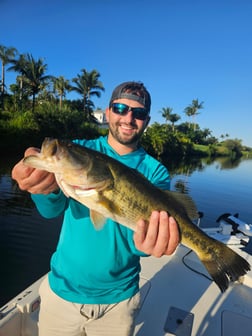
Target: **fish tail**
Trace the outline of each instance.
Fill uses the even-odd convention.
[[[212,258],[200,258],[202,262],[208,271],[214,281],[223,293],[227,289],[230,283],[239,280],[240,277],[247,273],[250,269],[250,264],[246,260],[223,243],[218,242],[218,245],[213,247],[209,247],[208,251]]]

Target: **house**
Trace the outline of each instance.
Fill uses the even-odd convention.
[[[105,111],[100,109],[98,109],[94,111],[93,114],[95,121],[99,127],[104,128],[108,128],[108,124],[106,120]]]

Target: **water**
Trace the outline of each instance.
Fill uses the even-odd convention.
[[[56,247],[62,219],[46,220],[39,216],[35,209],[28,193],[20,191],[10,176],[11,168],[20,159],[16,157],[5,157],[0,166],[0,245],[1,265],[0,288],[0,306],[1,306],[49,270],[50,257]],[[203,212],[202,226],[217,226],[216,220],[218,216],[224,213],[234,214],[239,213],[241,219],[248,223],[252,223],[252,210],[251,206],[252,196],[252,160],[243,160],[233,163],[226,159],[219,159],[213,162],[199,161],[193,164],[180,166],[172,169],[172,190],[179,190],[190,194],[196,203],[199,210]]]
[[[0,244],[1,266],[0,270],[1,274],[0,279],[0,307],[49,270],[50,257],[56,246],[61,224],[61,219],[51,220],[43,219],[36,211],[28,193],[21,192],[10,176],[12,166],[20,159],[16,157],[5,157],[0,166]]]
[[[242,160],[233,165],[226,159],[221,158],[209,164],[203,162],[200,168],[193,171],[191,174],[175,175],[172,180],[172,190],[180,190],[180,188],[176,188],[179,181],[179,186],[182,184],[186,191],[192,197],[196,204],[199,211],[203,211],[204,215],[200,223],[204,227],[217,225],[216,221],[219,216],[224,213],[234,214],[238,213],[240,218],[244,221],[252,224],[252,211],[251,207],[252,201],[252,160]]]

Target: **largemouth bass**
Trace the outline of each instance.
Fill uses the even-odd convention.
[[[142,175],[135,170],[104,154],[73,143],[68,141],[46,138],[42,145],[40,154],[24,157],[24,164],[54,173],[59,186],[66,195],[78,201],[90,209],[90,217],[96,228],[101,228],[108,217],[135,231],[137,220],[142,219],[148,221],[153,210],[164,210],[174,217],[179,227],[181,238],[181,243],[194,251],[204,265],[211,276],[223,293],[228,287],[230,282],[236,281],[250,270],[250,265],[246,260],[224,244],[210,237],[195,225],[191,219],[197,211],[192,201],[188,201],[188,196],[174,192],[161,190],[153,185]]]

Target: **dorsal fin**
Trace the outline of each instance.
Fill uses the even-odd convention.
[[[188,216],[191,220],[197,219],[199,216],[197,208],[193,200],[188,194],[184,194],[176,191],[165,191],[166,193],[171,194],[173,198],[174,198],[181,204],[182,204]]]

